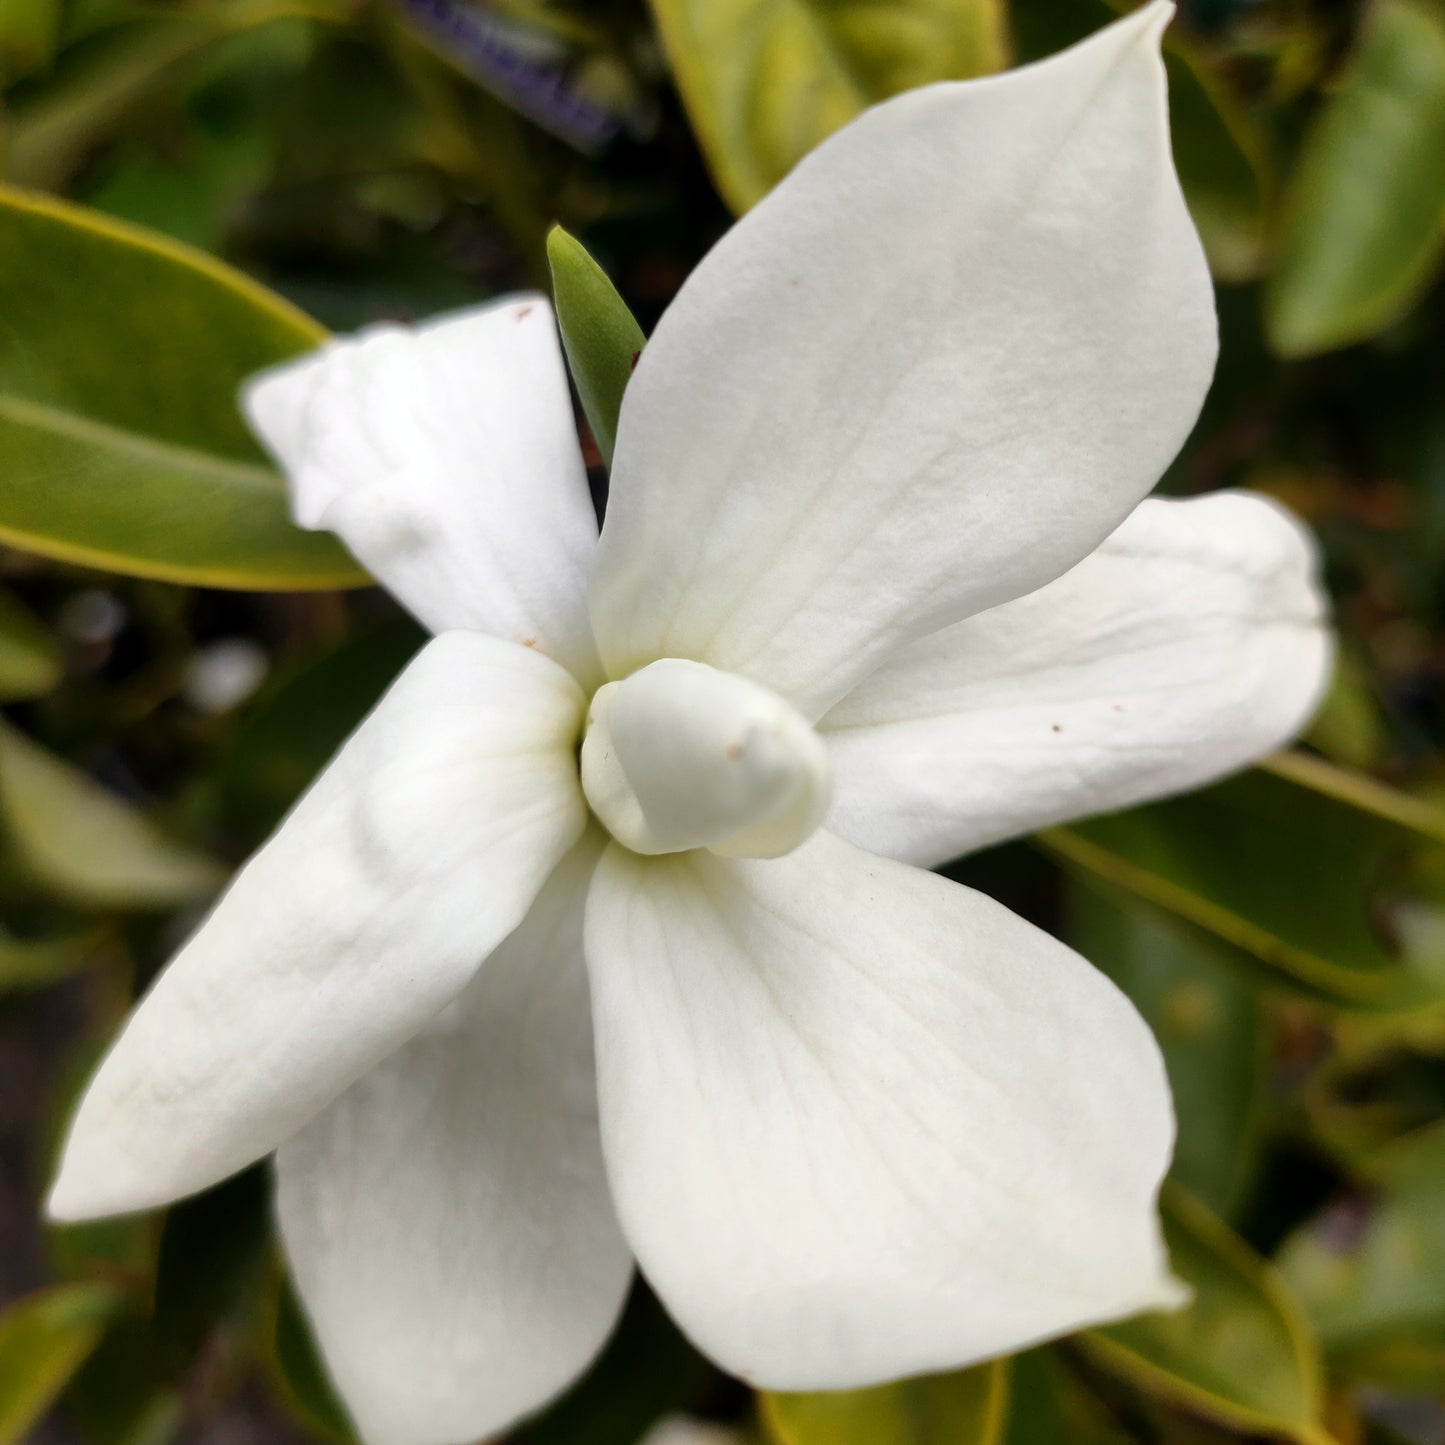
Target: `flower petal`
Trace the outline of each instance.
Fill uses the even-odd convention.
[[[369,1445],[450,1445],[491,1436],[556,1395],[586,1367],[613,1327],[631,1279],[632,1263],[610,1200],[599,1141],[588,991],[581,950],[583,903],[602,839],[592,832],[561,863],[523,923],[491,955],[467,989],[436,1022],[362,1079],[281,1148],[277,1157],[278,1209],[283,1239],[300,1293],[335,1381]]]
[[[1210,279],[1171,164],[1158,36],[1173,8],[1159,0],[1057,57],[998,78],[925,87],[874,108],[824,143],[724,238],[683,287],[643,354],[624,398],[610,499],[591,592],[593,623],[610,677],[620,677],[661,656],[690,657],[766,684],[813,719],[906,642],[1049,582],[1095,548],[1149,491],[1192,427],[1212,373],[1217,337]]]
[[[603,1143],[620,1219],[644,1273],[694,1342],[742,1379],[777,1389],[838,1389],[970,1363],[1090,1324],[1175,1301],[1153,1205],[1174,1134],[1163,1064],[1146,1026],[1115,987],[1069,949],[983,895],[822,834],[784,860],[736,861],[701,852],[645,859],[612,846],[599,865],[588,907],[585,938],[596,1025]]]
[[[262,849],[254,856],[137,1009],[91,1083],[74,1120],[49,1208],[53,1218],[72,1219],[147,1208],[201,1188],[270,1151],[456,997],[497,943],[517,926],[549,874],[586,822],[573,753],[584,703],[576,684],[557,664],[520,646],[457,632],[436,639],[423,650]]]
[[[836,772],[836,795],[828,826],[868,850],[927,866],[1031,830],[1186,790],[1234,771],[1292,739],[1310,718],[1327,681],[1333,651],[1312,539],[1284,509],[1261,496],[1223,492],[1190,501],[1148,500],[1091,556],[1050,586],[921,640],[863,682],[821,721]]]
[[[589,684],[598,680],[597,659],[585,606],[585,585],[597,534],[554,318],[545,297],[521,296],[409,328],[380,324],[250,380],[242,399],[249,421],[291,480],[293,512],[300,526],[334,531],[391,592],[434,632],[464,628],[537,647]]]

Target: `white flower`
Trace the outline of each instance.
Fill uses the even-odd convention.
[[[1179,790],[1235,769],[1292,736],[1314,705],[1330,656],[1308,539],[1270,502],[1237,494],[1140,503],[1193,425],[1215,361],[1212,287],[1170,163],[1158,38],[1171,8],[1159,0],[1067,53],[1003,77],[922,89],[874,109],[823,145],[719,244],[681,291],[641,358],[623,407],[606,527],[597,539],[552,316],[542,298],[515,300],[415,329],[380,328],[268,374],[248,392],[248,414],[291,478],[299,521],[332,530],[437,634],[232,887],[146,998],[96,1076],[74,1123],[50,1207],[61,1219],[148,1208],[208,1185],[276,1148],[282,1239],[332,1374],[371,1445],[445,1445],[494,1432],[551,1398],[583,1369],[613,1326],[635,1259],[685,1331],[729,1371],[764,1386],[826,1390],[959,1365],[1176,1299],[1153,1208],[1174,1128],[1158,1049],[1128,1002],[1079,956],[996,903],[918,867],[1039,826]]]

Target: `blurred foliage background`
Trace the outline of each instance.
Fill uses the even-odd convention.
[[[646,331],[708,245],[818,140],[869,102],[932,79],[979,75],[1056,50],[1111,18],[1104,0],[169,0],[0,0],[4,179],[0,197],[0,1266],[0,1445],[232,1445],[349,1439],[276,1260],[263,1167],[157,1216],[62,1229],[37,1222],[58,1129],[79,1084],[137,992],[418,644],[421,635],[330,541],[289,529],[278,485],[233,412],[236,379],[258,366],[379,317],[411,318],[549,280],[546,234],[558,220],[600,260]],[[1164,1043],[1182,1124],[1165,1208],[1177,1269],[1197,1290],[1191,1309],[1090,1333],[996,1366],[849,1396],[758,1398],[699,1359],[639,1285],[617,1338],[570,1396],[511,1437],[521,1445],[632,1445],[663,1416],[684,1413],[770,1445],[1193,1445],[1262,1438],[1318,1445],[1443,1445],[1445,1410],[1445,300],[1435,282],[1445,241],[1445,11],[1433,0],[1187,0],[1167,43],[1176,159],[1217,280],[1224,346],[1214,393],[1165,490],[1252,486],[1288,501],[1321,535],[1343,644],[1335,688],[1303,747],[1199,795],[1048,833],[951,869],[1065,936],[1127,988]],[[586,288],[582,253],[556,244],[560,280]]]

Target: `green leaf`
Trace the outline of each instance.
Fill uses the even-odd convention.
[[[36,886],[83,907],[164,908],[206,896],[218,888],[226,875],[212,860],[190,848],[172,841],[145,815],[77,769],[49,753],[6,724],[0,723],[0,834]]]
[[[0,78],[9,83],[19,76],[48,62],[54,52],[60,30],[61,10],[59,0],[6,0],[0,7]]]
[[[1178,1312],[1147,1314],[1080,1337],[1093,1359],[1145,1390],[1239,1430],[1280,1435],[1307,1445],[1331,1445],[1320,1423],[1321,1383],[1315,1343],[1303,1316],[1278,1273],[1206,1209],[1176,1187],[1167,1187],[1162,1203],[1164,1227],[1174,1270],[1194,1291],[1193,1303]]]
[[[78,971],[86,963],[94,935],[81,934],[41,939],[19,939],[0,928],[0,998],[8,993],[43,987]]]
[[[18,1445],[61,1393],[98,1342],[106,1321],[117,1307],[118,1297],[112,1288],[96,1285],[64,1285],[22,1298],[0,1313],[0,1445]]]
[[[236,389],[248,374],[314,346],[324,335],[316,325],[262,288],[200,253],[63,203],[0,188],[0,308],[6,319],[0,354],[0,446],[7,478],[0,499],[0,540],[43,555],[127,573],[209,586],[291,589],[360,585],[368,579],[334,539],[295,528],[287,515],[284,487],[251,438],[236,408]]]
[[[569,365],[587,418],[606,465],[611,466],[623,394],[645,342],[645,335],[603,270],[576,239],[558,225],[549,233],[547,244],[557,315]]]
[[[761,1393],[760,1404],[764,1425],[774,1445],[934,1445],[945,1440],[951,1445],[1001,1445],[1007,1416],[1007,1363],[995,1362],[967,1370],[911,1379],[872,1388],[828,1393]]]
[[[1429,285],[1445,246],[1445,20],[1438,10],[1412,0],[1376,0],[1338,88],[1310,130],[1285,199],[1279,258],[1266,295],[1266,316],[1271,343],[1284,356],[1300,356],[1329,350],[1370,336],[1403,314]]]
[[[1432,1342],[1437,1359],[1445,1350],[1445,1125],[1436,1125],[1388,1145],[1364,1163],[1370,1194],[1332,1206],[1292,1235],[1280,1252],[1279,1266],[1306,1308],[1329,1355],[1359,1368],[1360,1358],[1392,1342],[1415,1343]]]
[[[998,70],[1005,62],[1002,10],[997,0],[898,0],[891,5],[869,0],[651,0],[689,117],[722,196],[736,212],[744,211],[766,194],[806,153],[872,103],[934,81],[974,77]]]
[[[1042,833],[1038,842],[1073,870],[1138,898],[1205,930],[1252,957],[1271,978],[1345,1003],[1383,1009],[1410,1008],[1439,995],[1439,979],[1415,978],[1377,928],[1376,910],[1390,884],[1403,881],[1412,854],[1445,838],[1445,823],[1435,808],[1304,754],[1281,754],[1245,774],[1192,795]]]
[[[1248,1181],[1254,1158],[1268,1067],[1264,1017],[1258,996],[1233,968],[1232,950],[1210,935],[1130,899],[1079,882],[1070,893],[1068,941],[1122,988],[1148,1023],[1163,1050],[1180,1129],[1170,1177],[1217,1213],[1226,1216]]]
[[[9,594],[0,591],[0,703],[41,696],[57,685],[62,675],[61,657],[56,643],[40,622]]]

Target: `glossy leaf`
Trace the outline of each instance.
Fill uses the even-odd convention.
[[[49,753],[8,725],[0,724],[0,836],[33,883],[48,892],[84,907],[112,908],[167,907],[201,898],[217,889],[226,875],[211,859],[170,839],[142,812],[74,767]]]
[[[1267,324],[1274,349],[1290,357],[1325,351],[1372,335],[1402,314],[1423,292],[1445,251],[1445,17],[1424,0],[1376,0],[1337,89],[1309,132],[1286,198],[1279,257],[1266,297]]]
[[[1170,1177],[1215,1212],[1226,1216],[1247,1182],[1254,1159],[1268,1070],[1263,1011],[1257,993],[1243,981],[1227,944],[1197,928],[1137,902],[1078,883],[1070,893],[1068,941],[1124,990],[1149,1024],[1164,1053],[1180,1129]]]
[[[870,104],[920,85],[944,79],[963,79],[997,71],[1005,62],[1002,13],[997,0],[901,0],[888,6],[833,0],[653,0],[653,8],[688,114],[720,192],[735,212],[746,210],[772,188],[802,156]]]
[[[1387,887],[1403,881],[1413,851],[1438,846],[1445,829],[1437,809],[1362,777],[1300,754],[1283,754],[1248,772],[1193,795],[1041,833],[1040,844],[1073,869],[1186,920],[1241,950],[1278,981],[1361,1006],[1397,1009],[1416,1005],[1438,987],[1438,979],[1416,979],[1377,924],[1376,910]]]
[[[1366,1191],[1339,1201],[1292,1235],[1280,1253],[1280,1267],[1314,1321],[1324,1347],[1333,1356],[1352,1356],[1395,1340],[1418,1343],[1431,1339],[1437,1358],[1445,1354],[1445,1125],[1437,1125],[1399,1140],[1376,1154],[1366,1165]]]
[[[52,557],[144,576],[215,586],[292,589],[360,585],[366,577],[331,536],[298,530],[288,519],[283,483],[266,463],[236,410],[236,389],[247,374],[316,344],[323,334],[315,324],[257,285],[197,252],[57,201],[0,189],[0,306],[7,322],[0,346],[0,446],[6,458],[6,484],[0,499],[0,541]]]
[[[7,593],[0,592],[0,703],[42,696],[58,683],[62,674],[62,666],[59,650],[54,640],[36,618]]]
[[[118,1301],[115,1290],[101,1285],[64,1285],[20,1299],[0,1313],[0,1445],[20,1445],[95,1347]]]
[[[1305,1445],[1330,1445],[1319,1418],[1322,1401],[1316,1346],[1305,1319],[1278,1274],[1211,1213],[1176,1187],[1167,1187],[1162,1204],[1165,1229],[1174,1270],[1194,1291],[1193,1303],[1178,1312],[1148,1314],[1080,1337],[1091,1357],[1141,1388],[1236,1429],[1284,1436]]]
[[[763,1393],[760,1397],[762,1419],[773,1445],[931,1445],[944,1440],[953,1445],[1001,1445],[1007,1420],[1007,1365],[997,1361],[965,1371],[910,1379],[866,1389],[826,1393]]]
[[[611,465],[623,395],[646,337],[604,271],[577,240],[558,226],[548,236],[547,246],[557,316],[570,369],[589,424],[605,463]]]

